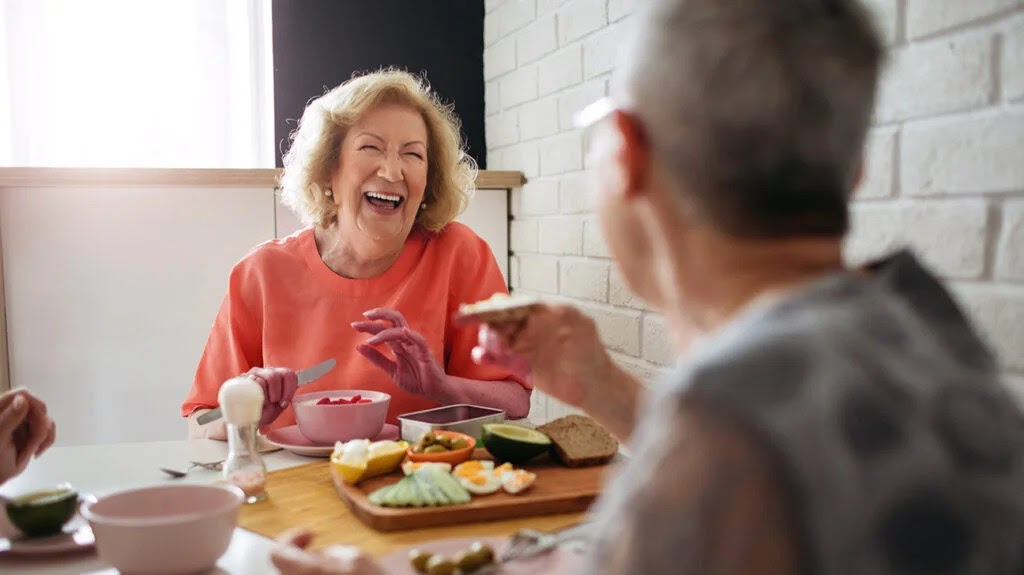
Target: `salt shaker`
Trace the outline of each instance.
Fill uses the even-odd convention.
[[[251,379],[243,376],[231,379],[222,386],[219,393],[219,401],[227,426],[228,445],[229,453],[223,465],[223,477],[229,483],[238,487],[245,493],[246,503],[255,503],[266,499],[265,485],[266,467],[256,447],[257,431],[264,401],[264,393],[260,385]]]

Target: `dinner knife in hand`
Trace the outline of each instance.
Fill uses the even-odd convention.
[[[297,372],[297,385],[301,386],[311,382],[321,377],[331,371],[337,363],[333,357],[313,366]],[[197,417],[197,422],[201,425],[206,424],[222,417],[222,410],[218,407]]]

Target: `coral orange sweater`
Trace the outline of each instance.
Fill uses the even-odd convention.
[[[180,410],[186,418],[197,408],[217,406],[217,394],[223,382],[256,366],[275,366],[301,369],[333,357],[338,363],[328,375],[298,389],[298,394],[333,389],[372,389],[392,394],[387,421],[394,423],[399,414],[438,406],[435,401],[401,391],[386,375],[355,350],[356,345],[371,337],[355,331],[349,323],[363,319],[362,312],[379,307],[393,308],[405,315],[410,327],[424,336],[438,361],[449,375],[479,380],[519,380],[501,367],[476,365],[470,357],[477,338],[476,327],[455,327],[450,319],[460,304],[484,299],[497,292],[508,291],[489,246],[464,224],[452,223],[436,235],[414,229],[396,263],[382,275],[369,279],[348,279],[337,275],[321,261],[311,227],[290,236],[259,245],[233,268],[227,292],[213,326],[199,364],[192,387]],[[290,406],[270,427],[282,427],[296,422]]]

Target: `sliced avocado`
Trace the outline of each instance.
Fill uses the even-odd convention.
[[[481,438],[484,446],[493,456],[500,460],[516,464],[529,460],[549,450],[552,442],[548,436],[537,430],[510,424],[496,423],[483,425]]]

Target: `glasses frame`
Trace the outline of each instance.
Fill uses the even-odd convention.
[[[573,126],[579,129],[587,130],[595,126],[615,112],[620,111],[626,111],[626,109],[618,104],[613,98],[605,96],[595,101],[576,112],[573,116]]]

